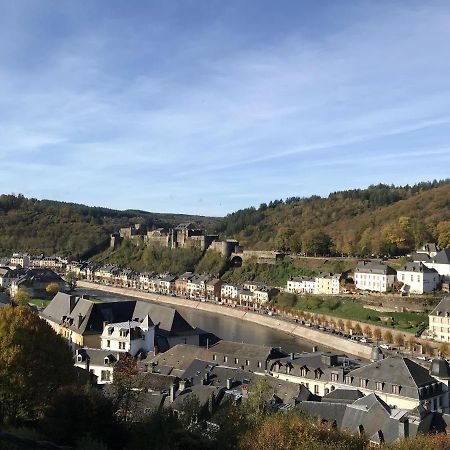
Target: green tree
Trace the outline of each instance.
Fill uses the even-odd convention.
[[[18,423],[22,420],[33,420],[41,417],[51,395],[61,385],[72,383],[74,379],[73,359],[69,348],[64,340],[54,332],[50,326],[36,315],[28,307],[20,306],[16,307],[8,306],[0,309],[0,422]]]
[[[305,254],[310,255],[325,255],[330,253],[332,244],[332,241],[329,235],[319,230],[309,230],[303,234],[302,241],[302,250]]]

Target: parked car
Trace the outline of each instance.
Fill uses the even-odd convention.
[[[420,355],[416,357],[418,359],[423,361],[427,361],[427,357],[422,355]]]
[[[369,343],[369,340],[366,338],[364,337],[360,339],[360,342],[363,343]]]
[[[390,344],[382,344],[381,343],[380,348],[388,350],[394,350],[395,348]]]

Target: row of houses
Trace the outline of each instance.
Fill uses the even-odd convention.
[[[353,273],[354,288],[364,291],[379,292],[388,292],[393,290],[397,281],[402,293],[421,294],[434,291],[450,282],[450,249],[437,250],[433,244],[427,244],[422,248],[435,250],[430,257],[423,249],[410,255],[413,262],[408,262],[397,270],[379,261],[359,261]],[[301,294],[307,293],[314,294],[338,294],[348,290],[348,286],[342,281],[351,278],[349,272],[341,274],[321,273],[315,277],[293,277],[287,281],[286,292]]]
[[[69,259],[58,256],[46,256],[42,254],[38,255],[31,255],[24,253],[13,253],[12,257],[7,262],[9,266],[19,266],[22,268],[48,268],[54,270],[58,272],[62,272],[65,268],[69,261]]]
[[[280,291],[276,288],[270,287],[263,283],[248,281],[242,284],[230,284],[209,274],[198,275],[191,272],[186,272],[180,275],[168,274],[158,274],[154,272],[138,272],[131,269],[109,264],[99,267],[83,263],[69,263],[66,270],[74,273],[79,277],[98,283],[141,290],[166,295],[174,295],[199,300],[206,300],[219,301],[234,305],[238,304],[244,306],[258,308],[265,305]]]

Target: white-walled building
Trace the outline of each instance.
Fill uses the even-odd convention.
[[[437,288],[440,282],[439,275],[435,269],[428,268],[422,262],[409,262],[397,270],[397,279],[403,283],[402,291],[407,293],[420,294],[428,292],[431,292]]]
[[[20,265],[23,268],[28,268],[30,265],[30,256],[27,254],[13,253],[13,254],[10,260],[10,265],[12,266],[16,266]]]
[[[429,268],[435,269],[443,282],[450,282],[450,248],[447,248],[440,251],[432,258],[428,261],[423,263]]]
[[[314,293],[315,289],[315,279],[306,277],[293,277],[287,281],[287,285],[286,290],[290,293],[300,294],[305,293]]]
[[[95,376],[97,384],[108,384],[113,382],[113,370],[114,364],[120,359],[120,353],[106,350],[89,348],[81,348],[76,351],[75,362],[74,366],[85,370]]]
[[[450,342],[450,296],[448,296],[443,299],[429,315],[429,335],[432,339],[443,342]]]
[[[101,336],[101,349],[116,352],[127,352],[133,356],[135,356],[142,351],[146,353],[154,351],[155,328],[153,323],[148,315],[147,315],[142,322],[133,320],[119,323],[113,323],[105,325],[104,329]]]
[[[392,287],[396,279],[396,271],[390,267],[380,262],[366,261],[359,261],[355,270],[355,284],[357,289],[380,292],[386,292]]]
[[[221,297],[222,301],[232,299],[237,299],[238,295],[238,291],[241,289],[237,286],[232,284],[223,284],[221,287]]]

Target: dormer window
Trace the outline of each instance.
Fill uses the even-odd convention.
[[[300,368],[300,375],[305,377],[306,375],[307,377],[308,368],[305,366],[304,366]]]
[[[78,362],[82,362],[83,360],[83,359],[82,355],[77,355],[77,360]]]
[[[392,385],[392,394],[399,395],[400,395],[401,387],[402,386],[396,385]]]
[[[382,382],[376,382],[376,390],[379,391],[383,391],[384,385],[384,383]]]
[[[111,335],[112,335],[112,334],[114,330],[114,328],[112,327],[108,327],[108,334]]]
[[[110,358],[106,357],[104,359],[104,364],[107,365],[109,364],[109,359]]]
[[[359,384],[361,388],[367,388],[368,382],[368,380],[366,379],[361,378],[360,380],[360,384]]]

